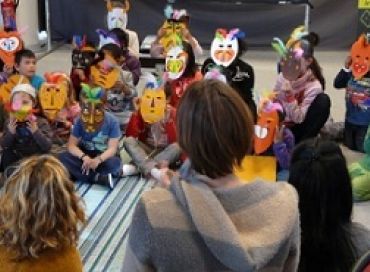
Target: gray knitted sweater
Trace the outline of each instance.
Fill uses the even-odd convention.
[[[298,197],[293,187],[286,183],[274,183],[256,182],[232,188],[212,189],[203,182],[207,177],[194,174],[187,177],[187,181],[175,179],[172,184],[170,190],[156,189],[145,193],[138,204],[134,215],[123,268],[124,272],[147,271],[193,271],[296,271],[299,262],[300,240],[300,233],[298,205]]]

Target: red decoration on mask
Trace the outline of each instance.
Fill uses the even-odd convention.
[[[356,42],[352,45],[351,52],[352,63],[351,65],[352,73],[353,75],[356,80],[360,79],[364,76],[369,72],[370,58],[370,46],[365,35],[361,35]]]

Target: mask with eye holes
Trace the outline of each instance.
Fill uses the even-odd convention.
[[[243,32],[236,28],[229,31],[229,32],[225,29],[217,29],[214,39],[211,46],[211,56],[213,60],[216,64],[220,66],[227,67],[234,61],[238,54],[239,50],[238,38],[243,38],[246,36]]]
[[[107,90],[107,100],[106,107],[112,112],[121,112],[124,108],[126,104],[126,100],[122,90],[109,89],[111,90]]]
[[[56,72],[51,73],[46,73],[45,76],[46,81],[41,87],[40,91],[38,92],[38,96],[42,110],[46,118],[50,121],[54,121],[59,113],[65,106],[71,94],[70,87],[70,83],[67,75],[62,73]]]
[[[104,120],[105,113],[103,99],[104,95],[104,91],[99,87],[90,87],[89,85],[82,83],[81,102],[81,120],[83,124],[84,130],[88,133],[93,133],[97,131],[102,127]]]
[[[188,60],[188,55],[183,49],[180,45],[175,47],[171,48],[166,55],[166,71],[168,74],[169,79],[174,80],[180,78],[184,72],[186,68]]]
[[[74,49],[72,52],[72,67],[75,69],[81,69],[85,70],[89,68],[94,59],[95,55],[95,50],[92,48],[85,48],[81,49]]]
[[[166,105],[166,96],[162,85],[160,87],[157,81],[153,80],[147,83],[142,96],[140,99],[140,113],[143,119],[147,123],[152,124],[161,121],[165,117]]]
[[[17,52],[23,49],[23,42],[18,32],[11,31],[13,32],[0,31],[0,58],[7,66],[11,67],[14,65],[15,57],[16,52]]]
[[[352,61],[351,66],[352,73],[356,80],[362,79],[369,71],[370,63],[370,45],[367,37],[363,34],[358,39],[352,46],[351,49],[351,57]]]

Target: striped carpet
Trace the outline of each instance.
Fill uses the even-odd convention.
[[[121,270],[125,251],[129,227],[135,206],[140,197],[143,192],[152,188],[153,183],[139,177],[136,176],[122,179],[120,181],[112,191],[102,186],[83,183],[77,183],[77,191],[84,199],[86,206],[86,212],[88,219],[87,225],[81,231],[79,245],[79,249],[84,266],[84,271],[90,272],[98,272],[107,271],[112,272]]]

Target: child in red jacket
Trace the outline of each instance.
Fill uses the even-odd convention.
[[[132,160],[130,164],[123,164],[123,176],[133,175],[139,172],[147,176],[160,167],[167,166],[177,161],[181,155],[181,151],[176,141],[176,128],[175,121],[176,111],[172,106],[167,103],[166,95],[162,87],[158,87],[158,83],[153,80],[147,84],[142,96],[136,103],[137,109],[132,115],[126,130],[126,137],[123,141],[123,145],[126,151]]]

